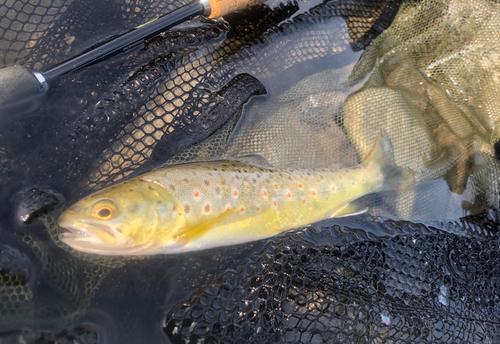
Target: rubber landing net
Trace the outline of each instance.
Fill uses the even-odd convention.
[[[461,343],[500,343],[498,200],[499,182],[498,139],[500,48],[498,42],[500,4],[494,0],[340,1],[269,2],[246,13],[215,21],[198,19],[154,38],[129,53],[57,81],[48,101],[36,112],[16,121],[0,138],[0,341],[10,342],[135,343],[141,341],[183,343]],[[354,166],[365,158],[382,127],[393,141],[396,164],[413,169],[417,183],[409,190],[371,195],[360,200],[370,208],[364,216],[328,221],[260,242],[185,255],[133,258],[107,258],[78,253],[59,243],[55,221],[62,208],[81,196],[159,166],[195,160],[230,159],[256,155],[275,167]],[[173,10],[186,2],[145,1],[15,0],[0,3],[0,66],[21,64],[41,71],[111,37]]]

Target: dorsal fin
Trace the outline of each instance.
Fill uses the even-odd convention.
[[[239,157],[234,160],[252,165],[268,168],[272,168],[273,166],[268,162],[266,158],[265,158],[259,154],[255,153],[256,154],[252,154],[241,157]]]

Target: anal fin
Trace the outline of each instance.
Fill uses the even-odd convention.
[[[358,215],[362,214],[368,211],[368,207],[365,206],[360,204],[355,201],[353,201],[338,209],[333,213],[331,217],[337,218],[342,217]]]

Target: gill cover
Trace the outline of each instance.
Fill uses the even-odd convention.
[[[61,234],[60,239],[65,243],[79,251],[104,255],[127,255],[150,254],[167,242],[182,226],[182,218],[179,214],[179,207],[177,202],[161,185],[137,178],[97,192],[75,203],[61,215],[58,221],[60,226],[68,231]]]

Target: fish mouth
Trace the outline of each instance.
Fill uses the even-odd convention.
[[[63,229],[59,236],[62,241],[68,240],[77,240],[86,241],[90,240],[94,241],[98,239],[103,242],[106,242],[101,238],[104,236],[109,240],[116,239],[111,230],[109,226],[92,221],[80,220],[75,221],[70,218],[60,218],[58,222],[59,226]]]
[[[63,230],[60,234],[60,238],[75,238],[83,237],[87,236],[87,234],[83,229],[78,227],[79,226],[72,225],[68,226],[60,226]]]
[[[70,238],[75,239],[80,237],[84,237],[88,236],[88,234],[83,227],[78,225],[72,218],[71,214],[64,213],[58,218],[58,223],[59,227],[63,230],[60,234],[60,238]]]

